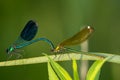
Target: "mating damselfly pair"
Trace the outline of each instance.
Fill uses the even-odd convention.
[[[35,36],[38,30],[38,25],[35,21],[31,20],[25,25],[25,26],[21,33],[20,34],[17,40],[12,44],[8,47],[6,51],[9,56],[10,54],[10,58],[13,54],[19,54],[17,53],[17,49],[18,49],[22,48],[31,44],[39,41],[43,41],[47,42],[50,46],[51,47],[51,51],[56,52],[54,53],[61,52],[65,49],[66,49],[65,46],[69,46],[79,44],[83,42],[89,38],[90,36],[94,31],[93,27],[89,26],[84,27],[84,28],[70,38],[69,38],[65,40],[59,44],[58,43],[57,47],[54,47],[54,44],[49,39],[42,37],[44,38],[38,38],[33,40],[33,39]]]

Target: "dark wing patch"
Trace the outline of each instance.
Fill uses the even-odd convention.
[[[35,24],[37,23],[32,20],[31,20],[29,21],[28,22],[25,26],[20,35],[20,37],[24,40],[28,41],[32,40],[35,36],[37,32],[38,28],[37,24]]]

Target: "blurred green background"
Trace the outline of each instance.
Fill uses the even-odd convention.
[[[55,46],[56,45],[63,40],[69,37],[80,30],[81,27],[85,25],[90,25],[94,27],[95,28],[95,32],[93,36],[91,37],[90,41],[90,45],[89,47],[92,52],[98,51],[99,52],[109,52],[115,54],[120,54],[120,45],[119,40],[120,42],[120,35],[119,37],[120,31],[120,0],[0,0],[0,60],[2,61],[6,60],[6,54],[5,50],[10,44],[16,40],[20,33],[20,32],[28,21],[31,19],[35,20],[38,24],[39,26],[39,30],[37,34],[36,38],[41,37],[46,37],[54,42]],[[21,66],[7,67],[0,67],[0,76],[1,80],[48,80],[47,68],[47,64],[45,63],[43,64],[38,64]],[[111,63],[107,63],[103,66],[100,78],[100,80],[120,80],[120,75],[119,77],[120,69],[120,65]],[[31,45],[24,48],[24,58],[31,57],[40,56],[41,54],[39,53],[50,53],[50,46],[44,42],[39,42]]]

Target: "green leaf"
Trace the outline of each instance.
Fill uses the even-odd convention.
[[[87,75],[86,80],[99,80],[99,78],[100,70],[103,65],[107,60],[111,58],[111,57],[112,56],[108,57],[102,60],[98,60],[94,62],[92,66],[90,68]]]
[[[48,56],[52,58],[56,57],[63,56],[58,59],[58,58],[53,59],[56,61],[66,61],[71,60],[72,57],[72,59],[75,58],[77,60],[81,60],[79,59],[83,60],[97,60],[101,59],[99,56],[107,57],[114,56],[112,58],[107,61],[108,62],[110,62],[120,64],[120,55],[115,55],[115,53],[113,54],[102,53],[96,52],[78,52],[74,53],[67,53],[65,54],[66,53],[62,54],[50,55]],[[29,58],[21,59],[6,61],[1,61],[0,63],[0,67],[3,66],[11,66],[22,65],[35,64],[48,62],[48,58],[45,56],[37,56],[39,57],[35,57]],[[51,53],[46,53],[49,54]],[[68,54],[69,54],[69,58],[68,55]],[[95,55],[96,55],[98,56],[94,56]],[[81,58],[82,55],[82,59]],[[90,55],[87,55],[88,54]],[[91,55],[92,54],[94,55]]]
[[[58,76],[56,74],[52,68],[49,62],[48,63],[48,68],[49,80],[59,80]]]
[[[48,58],[53,69],[59,78],[61,80],[72,80],[72,79],[65,69],[63,69],[60,65],[55,62],[49,57]]]
[[[74,80],[80,80],[79,77],[78,73],[77,64],[75,59],[73,59],[73,72]]]

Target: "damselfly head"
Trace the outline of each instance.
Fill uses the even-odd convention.
[[[61,53],[65,51],[65,48],[61,46],[57,46],[56,48],[52,50],[52,52],[59,53]]]
[[[9,54],[14,51],[14,47],[10,46],[10,47],[6,49],[6,53]]]

